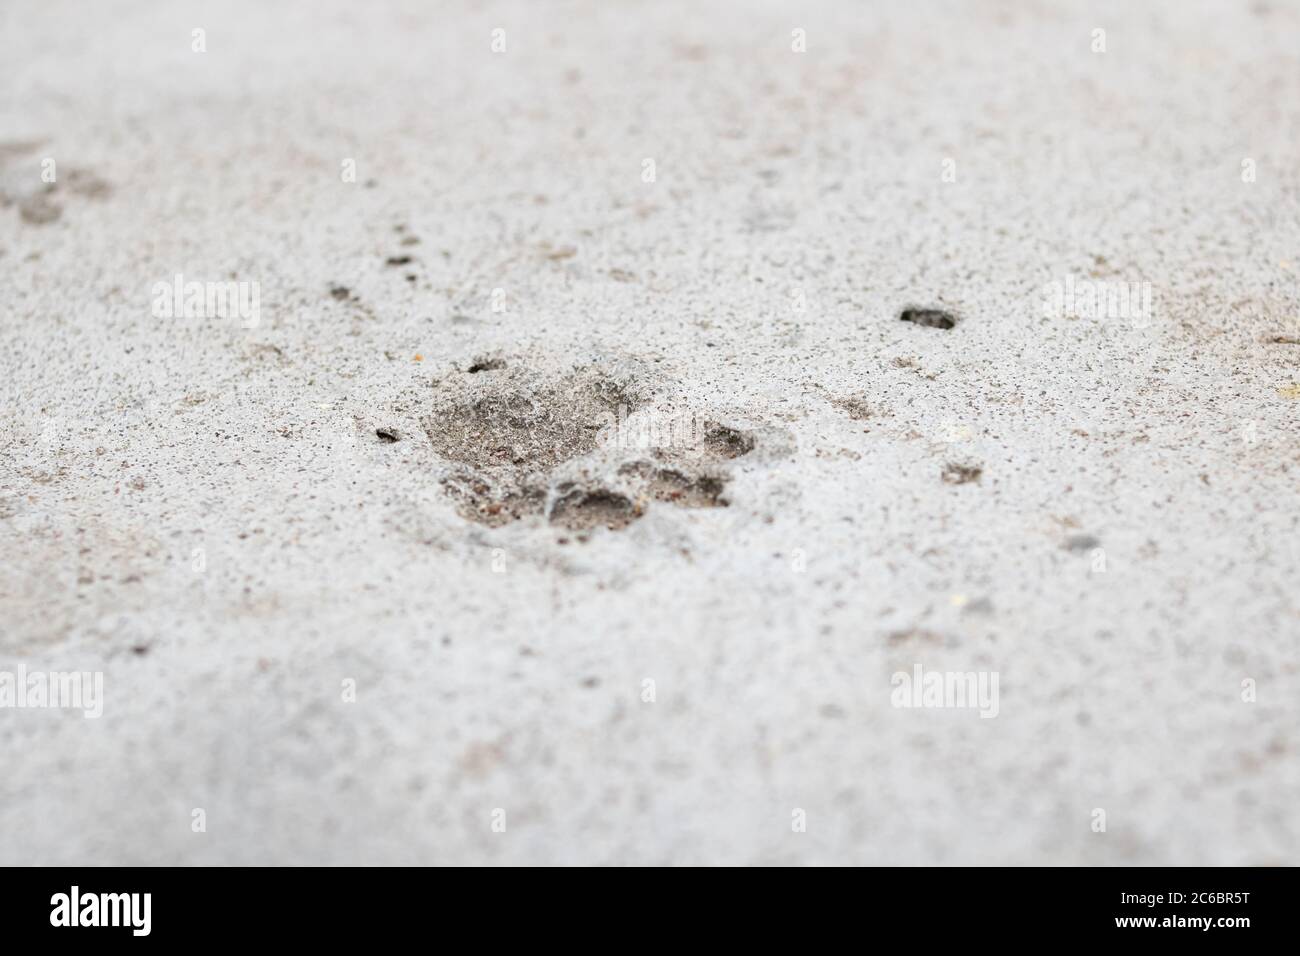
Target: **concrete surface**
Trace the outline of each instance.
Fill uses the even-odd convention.
[[[1028,3],[60,2],[0,7],[0,546],[0,671],[103,673],[102,717],[67,708],[0,708],[0,863],[1289,864],[1300,862],[1300,443],[1300,5],[1294,2]],[[923,670],[998,676],[998,710],[895,707],[893,675]],[[155,288],[177,277],[256,290],[257,315],[160,315]],[[1074,290],[1133,283],[1151,296],[1146,316],[1050,306],[1068,280]],[[658,454],[624,440],[626,421],[697,423]],[[953,313],[951,330],[898,320],[909,305]]]

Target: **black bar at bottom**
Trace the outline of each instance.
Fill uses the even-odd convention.
[[[544,886],[530,874],[441,873],[415,869],[286,869],[13,868],[1,871],[0,920],[7,949],[11,943],[101,943],[286,941],[296,946],[366,944],[440,930],[456,934],[487,931],[493,940],[504,927],[530,930],[538,940],[576,939],[601,926],[604,935],[621,923],[632,938],[698,932],[689,926],[771,943],[775,932],[806,940],[807,934],[848,933],[861,940],[883,932],[912,934],[927,947],[948,942],[1129,939],[1140,944],[1204,942],[1217,945],[1290,938],[1295,927],[1296,870],[1181,868],[1149,869],[879,869],[847,873],[810,872],[783,886],[765,884],[757,894],[748,883],[753,874],[711,875],[708,886],[693,886],[692,873],[675,873],[665,887],[616,886],[617,877],[602,876],[597,890],[580,871],[545,878]]]

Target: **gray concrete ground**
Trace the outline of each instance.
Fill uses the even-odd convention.
[[[0,7],[0,704],[0,863],[1296,864],[1300,850],[1300,443],[1300,3],[1022,3],[60,2]],[[102,674],[102,716],[35,704],[43,674]],[[907,695],[915,670],[984,680],[983,712],[957,696]],[[950,312],[953,328],[899,320],[909,305]]]

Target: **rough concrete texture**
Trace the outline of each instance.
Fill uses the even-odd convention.
[[[0,6],[0,427],[0,670],[103,672],[103,717],[37,707],[0,709],[0,863],[1280,864],[1300,862],[1300,443],[1300,5],[1294,2],[1035,3],[343,2],[43,2]],[[996,674],[998,712],[894,706],[895,673]],[[156,287],[188,281],[256,283],[257,316],[160,317]],[[660,447],[626,440],[633,422],[691,422]],[[1151,306],[1123,312],[1106,295],[1132,282]]]

